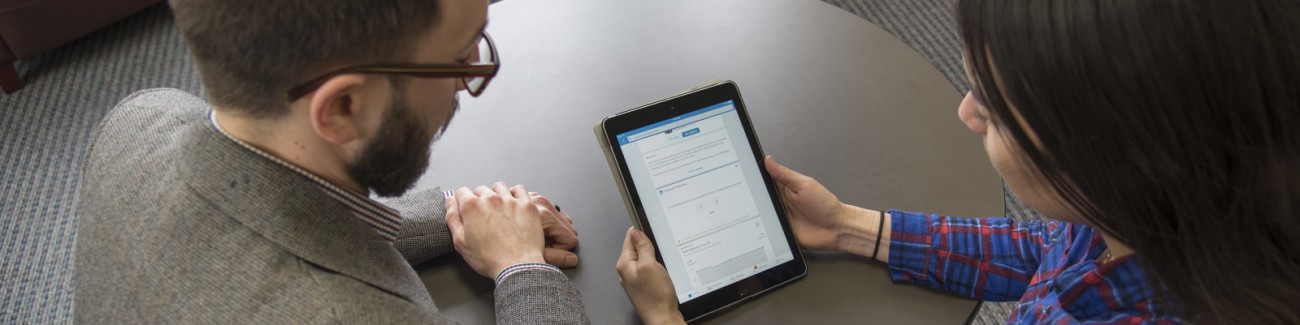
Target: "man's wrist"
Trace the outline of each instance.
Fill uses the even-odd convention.
[[[546,262],[542,253],[539,251],[534,254],[531,252],[516,252],[508,257],[504,257],[491,261],[491,266],[487,271],[492,272],[482,275],[490,277],[495,274],[498,277],[507,269],[513,266],[532,263],[541,264],[545,264]]]
[[[498,272],[494,282],[499,285],[500,283],[510,276],[516,274],[531,270],[539,270],[561,272],[558,268],[550,264],[534,262],[514,264],[502,269]]]

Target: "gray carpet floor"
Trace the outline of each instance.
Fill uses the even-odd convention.
[[[77,210],[74,189],[80,174],[80,162],[93,127],[118,101],[136,90],[168,86],[203,95],[186,49],[166,6],[157,6],[42,56],[17,62],[17,68],[26,85],[20,92],[0,97],[0,219],[0,324],[72,323],[73,257]],[[872,22],[900,38],[937,67],[954,84],[954,91],[963,92],[968,88],[961,68],[959,44],[954,26],[952,0],[822,0]],[[973,323],[978,324],[1005,323],[1008,304],[985,304]],[[1007,214],[1019,218],[1037,218],[1008,192]]]
[[[14,94],[0,96],[0,194],[0,246],[0,277],[0,324],[72,323],[72,272],[77,210],[74,190],[79,176],[82,156],[94,125],[121,99],[137,90],[158,87],[172,87],[196,93],[203,92],[166,6],[158,6],[32,60],[19,61],[16,67],[27,86]]]

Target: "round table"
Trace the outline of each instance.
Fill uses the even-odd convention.
[[[490,6],[489,29],[499,48],[503,68],[481,98],[462,97],[462,107],[442,139],[434,144],[429,168],[416,189],[490,184],[498,180],[526,186],[549,197],[573,217],[580,237],[580,267],[564,271],[579,289],[591,320],[597,324],[638,323],[614,269],[629,218],[591,127],[602,118],[714,79],[733,79],[741,89],[764,150],[789,167],[818,179],[844,202],[874,209],[888,208],[968,216],[1001,215],[1002,205],[1000,180],[989,165],[979,137],[968,132],[955,115],[960,98],[938,71],[902,42],[861,18],[816,0],[605,1],[601,0],[507,1]],[[969,319],[977,302],[915,286],[891,283],[886,266],[842,253],[807,252],[808,277],[708,319],[706,323],[756,324],[877,322],[889,324],[953,324]],[[415,267],[442,312],[470,325],[494,323],[491,280],[475,274],[455,253]]]

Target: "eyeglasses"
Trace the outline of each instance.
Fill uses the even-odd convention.
[[[421,78],[460,78],[468,92],[475,97],[479,96],[499,70],[500,64],[495,45],[492,39],[487,33],[483,31],[477,45],[477,50],[470,59],[473,62],[462,64],[388,64],[359,66],[341,69],[325,74],[310,81],[290,89],[287,95],[288,101],[293,102],[316,90],[329,79],[342,74],[353,73],[365,73],[403,75]]]

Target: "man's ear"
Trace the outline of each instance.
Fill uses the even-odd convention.
[[[340,146],[347,144],[362,137],[364,111],[362,106],[364,102],[362,90],[367,78],[362,74],[343,74],[329,79],[312,94],[309,105],[311,124],[314,131],[325,140]]]

